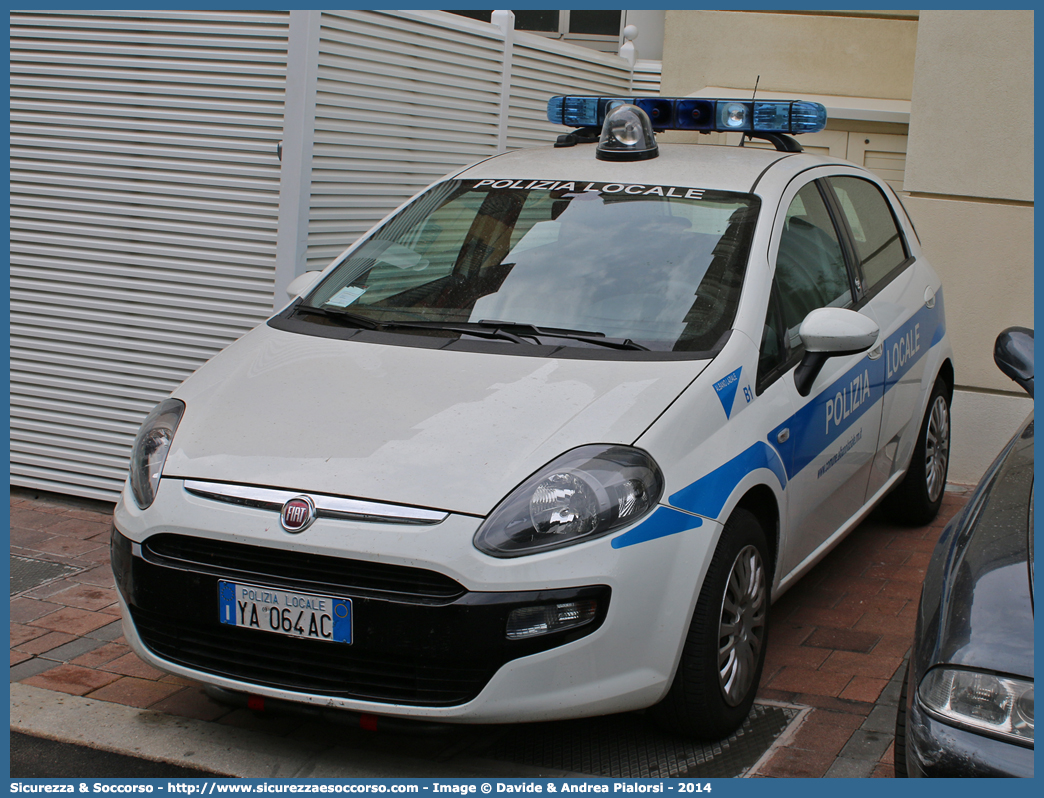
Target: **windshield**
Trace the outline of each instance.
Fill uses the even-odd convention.
[[[432,188],[391,219],[355,250],[302,302],[301,310],[315,309],[381,325],[448,326],[458,335],[462,325],[497,322],[535,327],[541,334],[549,330],[581,332],[588,340],[598,335],[657,351],[707,351],[731,328],[759,203],[752,195],[677,187],[532,180],[449,181]]]

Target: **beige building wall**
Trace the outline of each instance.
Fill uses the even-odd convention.
[[[666,96],[686,95],[710,85],[752,90],[759,76],[759,90],[909,100],[912,92],[914,58],[917,33],[917,11],[822,13],[742,11],[668,11],[666,15],[661,93]]]
[[[992,357],[994,338],[1003,328],[1014,325],[1033,327],[1033,126],[1016,124],[993,129],[980,121],[983,110],[1010,109],[1010,118],[1033,119],[1033,11],[923,11],[918,27],[905,181],[906,201],[927,255],[943,279],[948,328],[954,349],[958,390],[954,400],[952,481],[974,482],[1032,406],[1020,389],[997,370]]]
[[[661,93],[667,96],[689,95],[710,86],[751,90],[760,74],[759,90],[858,98],[870,109],[874,100],[909,101],[909,126],[834,119],[827,131],[857,130],[890,135],[905,152],[904,201],[914,220],[925,252],[942,277],[949,333],[954,345],[957,390],[954,401],[951,482],[974,484],[1032,406],[1030,400],[992,364],[992,346],[997,333],[1008,325],[1033,326],[1033,132],[1032,121],[1033,73],[1033,16],[1031,11],[850,11],[841,12],[667,11]],[[979,120],[987,109],[1006,109],[1007,118],[1024,115],[1027,123],[998,130]]]

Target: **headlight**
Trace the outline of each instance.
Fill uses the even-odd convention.
[[[138,432],[133,445],[129,471],[129,481],[135,502],[142,509],[148,508],[154,501],[164,463],[172,440],[185,408],[184,402],[176,399],[168,398],[156,406],[147,417]]]
[[[567,452],[527,479],[496,507],[476,533],[473,544],[482,551],[495,557],[515,557],[567,546],[602,536],[639,520],[655,507],[663,491],[663,475],[652,458],[641,450],[626,446],[588,445]]]
[[[1034,732],[1034,682],[977,672],[945,668],[936,668],[928,673],[921,682],[918,695],[925,707],[957,724],[979,731],[1032,745]]]

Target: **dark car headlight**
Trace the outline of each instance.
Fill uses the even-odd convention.
[[[1034,686],[1032,681],[960,669],[939,667],[929,671],[920,684],[918,696],[925,707],[947,720],[974,730],[1014,740],[1032,746],[1034,733]]]
[[[613,445],[588,445],[569,451],[529,477],[495,508],[476,533],[473,544],[484,553],[497,557],[516,557],[576,544],[599,537],[640,520],[655,507],[662,493],[664,483],[661,471],[650,455],[634,447]]]
[[[181,400],[169,398],[159,404],[149,413],[138,432],[133,445],[129,469],[129,480],[132,494],[137,505],[142,509],[147,509],[154,501],[164,463],[176,430],[185,409],[185,404]]]

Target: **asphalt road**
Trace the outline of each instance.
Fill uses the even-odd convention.
[[[10,778],[119,778],[123,779],[160,778],[204,778],[216,776],[225,777],[210,771],[196,769],[120,754],[112,753],[84,746],[60,742],[11,731],[10,748]]]

